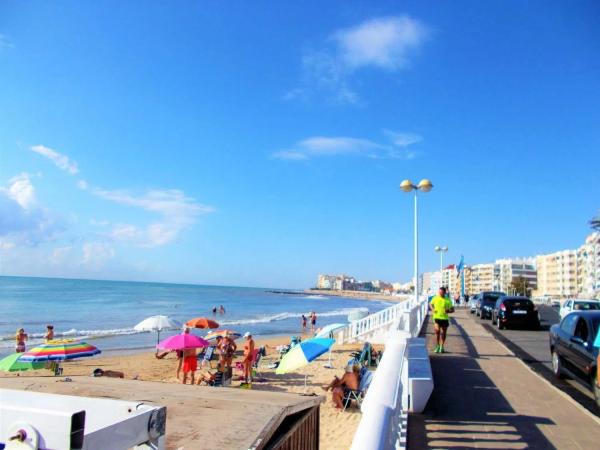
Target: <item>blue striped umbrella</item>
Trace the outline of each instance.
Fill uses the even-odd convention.
[[[286,353],[281,360],[276,370],[276,374],[284,374],[295,370],[308,364],[329,350],[331,346],[335,343],[335,339],[314,338],[302,342],[295,346]]]

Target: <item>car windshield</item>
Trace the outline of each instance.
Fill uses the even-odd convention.
[[[600,302],[595,302],[591,301],[587,302],[580,302],[578,301],[574,303],[573,309],[576,310],[581,310],[585,311],[590,310],[600,310]]]

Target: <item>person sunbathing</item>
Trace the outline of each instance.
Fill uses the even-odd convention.
[[[211,383],[215,381],[217,374],[218,371],[214,371],[206,370],[204,371],[200,371],[198,375],[198,380],[197,385],[199,385],[203,382],[210,385]]]
[[[345,372],[341,379],[336,376],[329,385],[321,387],[326,391],[332,390],[332,401],[334,404],[336,409],[343,409],[343,400],[347,390],[358,390],[359,386],[359,367],[350,365],[345,368]]]
[[[104,370],[100,368],[96,368],[93,372],[92,376],[95,377],[101,377],[120,378],[124,378],[124,373],[120,371],[106,370]]]

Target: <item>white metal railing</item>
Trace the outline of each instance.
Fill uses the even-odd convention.
[[[415,308],[415,299],[411,298],[370,315],[360,320],[354,321],[347,326],[336,333],[336,342],[341,344],[363,340],[379,330],[385,331],[392,330],[401,330],[408,331],[413,335],[416,327],[420,328],[423,318],[426,313],[426,303],[425,310],[421,308]],[[424,297],[422,297],[418,303],[423,306]]]
[[[403,447],[405,442],[402,435],[401,419],[403,411],[406,407],[406,401],[403,397],[402,373],[406,365],[405,355],[407,343],[407,338],[418,336],[426,316],[428,305],[425,297],[416,302],[413,300],[390,307],[398,311],[390,314],[397,314],[398,322],[398,327],[388,331],[383,356],[374,374],[373,379],[361,407],[362,417],[354,437],[351,450],[389,450]]]

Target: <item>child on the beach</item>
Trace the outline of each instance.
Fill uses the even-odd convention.
[[[302,313],[301,319],[303,331],[305,331],[307,326],[307,319],[305,315],[303,314]]]
[[[15,337],[16,343],[15,352],[18,353],[22,353],[26,351],[26,344],[25,344],[28,339],[28,336],[23,328],[21,328],[17,330]]]

